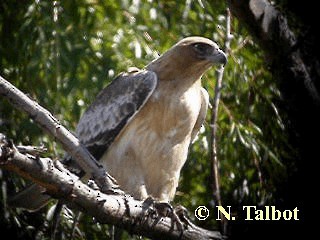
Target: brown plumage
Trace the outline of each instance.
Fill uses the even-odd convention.
[[[103,89],[79,121],[76,132],[80,140],[89,150],[104,166],[111,175],[116,178],[121,188],[135,197],[142,200],[150,196],[160,201],[168,202],[174,198],[181,169],[187,158],[189,145],[198,132],[205,118],[208,105],[208,95],[201,85],[201,77],[213,64],[226,64],[226,56],[212,40],[200,37],[188,37],[179,42],[157,59],[148,64],[145,69],[122,74],[117,77],[110,85]]]
[[[188,147],[200,128],[206,114],[208,103],[208,94],[201,86],[201,77],[206,70],[216,63],[225,63],[226,59],[224,54],[215,43],[208,39],[199,37],[188,37],[179,42],[163,55],[146,66],[145,71],[156,73],[157,85],[144,105],[121,130],[105,153],[101,156],[100,160],[110,174],[115,177],[122,188],[127,192],[139,199],[144,199],[151,196],[161,201],[169,201],[173,199],[176,190],[181,169],[187,157]],[[86,126],[80,121],[78,132],[81,140],[81,129]],[[131,76],[138,76],[141,72],[133,72]]]

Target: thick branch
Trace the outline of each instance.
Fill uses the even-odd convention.
[[[4,96],[15,108],[28,114],[41,128],[54,137],[71,156],[76,159],[81,168],[90,174],[94,179],[103,192],[107,192],[112,189],[116,189],[117,186],[115,181],[94,158],[84,146],[79,141],[76,137],[63,126],[59,122],[49,111],[45,109],[6,80],[0,76],[0,95]]]
[[[71,207],[79,209],[96,218],[99,222],[104,223],[112,224],[133,233],[156,239],[221,239],[220,233],[202,229],[192,224],[187,229],[182,232],[175,227],[172,227],[172,222],[169,217],[159,219],[151,205],[147,207],[145,202],[135,200],[131,197],[122,195],[107,195],[84,184],[74,175],[67,170],[57,161],[53,161],[48,158],[42,158],[21,154],[13,144],[5,139],[4,135],[0,134],[0,164],[1,168],[7,169],[36,182],[47,189],[47,193],[62,200]],[[147,212],[152,213],[147,217],[143,217]]]
[[[228,0],[229,5],[232,12],[238,19],[247,25],[248,29],[268,55],[268,61],[273,64],[273,68],[271,70],[282,78],[286,79],[296,79],[303,82],[305,88],[313,99],[315,103],[320,104],[320,98],[319,89],[317,89],[317,83],[320,77],[319,70],[319,60],[313,56],[307,55],[304,54],[305,50],[303,46],[299,41],[295,33],[290,28],[286,17],[268,1],[264,0]],[[289,85],[293,84],[291,80]]]

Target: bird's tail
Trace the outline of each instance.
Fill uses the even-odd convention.
[[[50,198],[50,196],[45,193],[45,189],[42,187],[36,184],[31,184],[31,185],[27,187],[11,197],[9,197],[8,202],[9,206],[17,208],[22,208],[26,209],[31,212],[36,211],[43,207],[49,202]]]

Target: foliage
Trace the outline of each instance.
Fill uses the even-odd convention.
[[[87,0],[53,1],[24,1],[12,0],[0,2],[0,74],[31,96],[57,116],[65,126],[74,129],[81,114],[99,91],[111,81],[117,74],[131,66],[142,67],[167,49],[184,36],[199,35],[214,39],[222,47],[225,39],[225,1],[170,1],[150,0],[146,1],[134,0],[109,1]],[[258,47],[236,19],[232,19],[232,41],[229,61],[225,69],[224,82],[218,122],[218,154],[220,165],[222,200],[225,205],[240,206],[244,204],[258,205],[275,202],[274,193],[277,189],[277,182],[286,180],[287,171],[282,160],[292,157],[292,149],[288,146],[284,121],[276,106],[281,97],[276,85],[268,71],[268,63]],[[209,113],[207,122],[194,145],[190,149],[189,158],[183,170],[175,203],[184,205],[191,211],[199,205],[205,205],[213,209],[215,205],[211,188],[209,152],[208,140],[210,129]],[[44,210],[37,214],[31,214],[18,210],[9,209],[5,201],[7,192],[12,193],[24,184],[23,180],[3,171],[0,177],[2,188],[1,225],[5,224],[22,238],[49,239],[50,212]],[[36,127],[28,117],[15,110],[1,98],[0,113],[0,131],[23,144],[44,144],[49,148],[48,155],[56,157],[62,156],[63,152],[55,142]],[[99,239],[109,234],[107,227],[94,223],[90,216],[82,217],[75,233],[77,239]],[[65,209],[59,237],[64,240],[71,231],[73,213]],[[215,71],[211,71],[203,77],[203,83],[213,98]],[[210,228],[217,227],[214,219],[210,217],[210,221],[198,222]]]

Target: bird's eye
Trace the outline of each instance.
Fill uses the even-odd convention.
[[[205,55],[207,51],[207,45],[205,44],[199,43],[197,43],[193,45],[194,48],[196,52],[200,54],[201,55]]]

